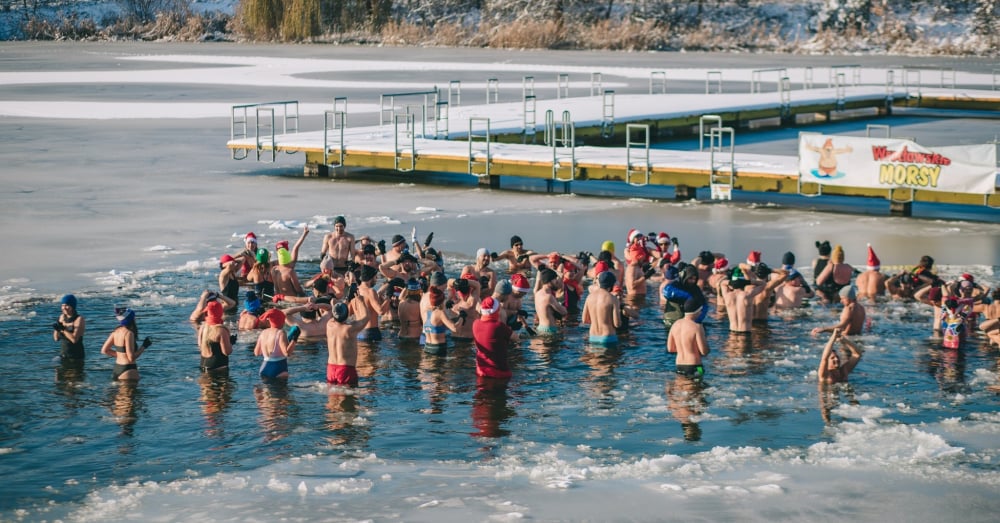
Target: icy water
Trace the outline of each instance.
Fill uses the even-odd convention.
[[[772,201],[722,203],[672,202],[670,192],[651,189],[630,199],[483,190],[442,176],[440,188],[400,178],[367,182],[301,179],[301,157],[283,157],[274,165],[232,162],[224,149],[229,117],[104,120],[7,117],[0,124],[13,147],[0,150],[2,240],[17,249],[0,261],[0,346],[5,349],[0,390],[0,520],[127,521],[472,521],[529,519],[543,521],[832,521],[995,521],[1000,487],[997,353],[973,337],[961,351],[940,351],[930,337],[930,310],[922,305],[890,302],[869,306],[872,327],[860,338],[867,352],[848,385],[821,392],[814,374],[825,339],[810,337],[810,328],[835,323],[839,308],[814,304],[756,329],[749,340],[730,338],[725,322],[709,320],[705,387],[678,382],[653,297],[617,350],[588,346],[585,326],[569,324],[555,340],[523,339],[511,354],[515,377],[499,391],[478,387],[471,347],[454,344],[444,358],[398,343],[390,327],[383,342],[362,346],[360,387],[350,391],[325,385],[325,345],[306,342],[292,357],[287,385],[261,381],[251,333],[240,333],[228,376],[203,376],[188,316],[201,290],[215,286],[218,254],[237,251],[243,233],[255,229],[264,245],[295,237],[304,223],[314,230],[303,249],[300,275],[315,273],[319,242],[337,214],[346,215],[351,232],[383,238],[418,227],[422,236],[433,230],[454,274],[479,246],[501,251],[516,233],[534,250],[591,251],[608,238],[621,244],[628,229],[664,230],[680,238],[686,259],[707,248],[726,253],[736,261],[755,248],[771,266],[792,249],[805,273],[817,239],[843,244],[850,264],[863,267],[865,243],[873,243],[887,270],[914,263],[924,253],[937,257],[943,277],[969,272],[988,284],[998,283],[1000,232],[995,211],[931,208],[926,219],[886,218],[882,202],[827,204],[836,214]],[[268,86],[199,86],[188,84],[2,86],[4,99],[193,102],[328,96],[327,90]],[[300,47],[25,46],[4,46],[10,71],[162,67],[117,59],[120,54],[170,53],[302,56],[355,51]],[[141,332],[156,342],[138,361],[142,378],[136,386],[111,382],[111,360],[98,353],[119,302],[135,307]],[[88,325],[84,367],[62,367],[49,328],[64,292],[75,292]],[[892,120],[928,145],[945,133],[962,144],[987,132],[991,120],[977,118],[936,128],[930,117]],[[567,56],[586,66],[588,55],[511,54],[546,75]],[[794,137],[783,131],[747,141],[750,148],[784,147]],[[428,58],[408,50],[364,51],[366,58],[386,60]],[[837,125],[837,133],[863,133],[864,122]],[[497,54],[462,58],[466,62],[506,59]],[[643,68],[655,61],[646,55],[627,58]],[[591,194],[606,194],[610,188],[596,184]],[[435,60],[455,53],[431,49]]]

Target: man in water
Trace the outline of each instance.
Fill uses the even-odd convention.
[[[865,308],[859,303],[857,303],[855,287],[849,285],[841,289],[839,293],[840,299],[844,307],[840,316],[840,320],[836,325],[814,328],[811,332],[814,336],[824,332],[832,332],[836,330],[848,335],[857,335],[861,333],[865,323],[866,315]]]
[[[530,260],[530,256],[536,254],[535,252],[524,248],[522,239],[517,235],[513,235],[510,240],[511,248],[498,254],[495,260],[507,260],[509,267],[509,272],[514,273],[530,273],[532,266]]]
[[[840,329],[834,328],[822,354],[818,372],[818,379],[821,384],[847,383],[849,373],[856,367],[862,356],[862,352],[857,345],[841,333]],[[839,355],[833,346],[836,341],[840,341],[843,346],[850,354],[846,361],[842,361]]]
[[[877,297],[885,296],[886,290],[886,276],[880,272],[880,261],[869,243],[868,246],[868,255],[866,271],[857,276],[856,281],[859,299],[863,298],[874,302]]]
[[[534,300],[538,323],[537,332],[541,334],[556,334],[558,330],[558,321],[566,316],[567,310],[556,298],[556,294],[561,287],[562,281],[554,270],[546,268],[540,271],[537,279]]]
[[[327,321],[326,332],[328,348],[327,382],[334,385],[358,386],[358,376],[356,368],[358,355],[357,337],[368,326],[368,313],[369,309],[361,295],[356,295],[350,304],[355,313],[355,320],[348,323],[349,310],[348,305],[342,302],[333,305],[331,321]]]
[[[355,239],[354,235],[346,231],[346,219],[342,216],[337,216],[334,220],[334,230],[324,236],[321,251],[321,259],[328,257],[333,261],[333,270],[343,275],[347,270],[348,261],[352,260],[356,257],[355,246]]]
[[[689,378],[699,379],[705,374],[701,359],[710,352],[703,325],[696,321],[704,306],[704,302],[694,298],[686,301],[683,306],[684,317],[673,322],[668,335],[667,344],[668,352],[676,354],[676,373]]]
[[[613,345],[617,343],[617,330],[622,324],[621,305],[618,300],[611,292],[616,282],[613,272],[605,271],[598,275],[598,288],[592,288],[584,303],[582,320],[583,324],[590,324],[589,335],[590,343],[596,345]]]
[[[729,320],[730,333],[750,334],[753,316],[754,304],[754,298],[766,289],[764,283],[758,280],[751,281],[744,277],[741,269],[737,268],[733,272],[731,281],[720,284],[721,298],[725,305]]]

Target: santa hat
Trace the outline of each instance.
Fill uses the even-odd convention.
[[[484,318],[488,318],[496,315],[499,310],[501,305],[499,301],[494,299],[491,295],[482,300],[480,307],[480,311]]]
[[[746,261],[750,265],[758,265],[761,261],[761,251],[751,251],[748,256]]]
[[[642,234],[638,229],[634,228],[629,231],[627,238],[628,242],[632,243],[636,237],[641,236]]]
[[[287,240],[284,240],[276,242],[276,249],[286,249],[286,251],[289,247],[289,243]]]
[[[729,268],[729,263],[727,259],[722,257],[715,260],[714,265],[714,272],[723,272]]]
[[[257,239],[256,235],[252,232],[248,232],[244,237],[244,242],[251,242],[256,244],[257,243]]]
[[[521,293],[528,293],[531,289],[527,279],[524,275],[519,273],[511,275],[511,280],[513,291]]]
[[[880,261],[878,257],[875,253],[870,244],[867,244],[868,255],[867,262],[867,269],[871,271],[878,271],[880,268]]]
[[[594,272],[595,276],[610,270],[609,265],[603,261],[598,261],[594,266]]]
[[[670,237],[668,234],[664,232],[660,232],[657,236],[656,241],[656,243],[661,244],[665,244],[670,242]]]

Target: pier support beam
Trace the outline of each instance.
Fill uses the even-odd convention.
[[[500,189],[501,187],[500,181],[501,177],[497,175],[489,175],[478,178],[478,185],[488,187],[492,189]]]
[[[552,179],[545,180],[546,184],[546,193],[553,194],[558,192],[558,185],[561,185],[562,190],[562,194],[572,194],[571,186],[571,182],[560,182],[556,180]]]
[[[891,201],[890,204],[890,214],[893,216],[897,216],[908,217],[912,216],[912,201],[903,202]]]
[[[330,176],[330,171],[329,166],[319,163],[306,163],[304,167],[304,177],[321,177],[326,178]]]
[[[675,199],[680,201],[683,200],[687,200],[696,199],[696,188],[683,185],[676,185],[675,188]]]

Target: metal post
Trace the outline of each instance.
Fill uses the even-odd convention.
[[[559,73],[557,79],[557,99],[568,98],[569,96],[569,75],[565,73]]]

